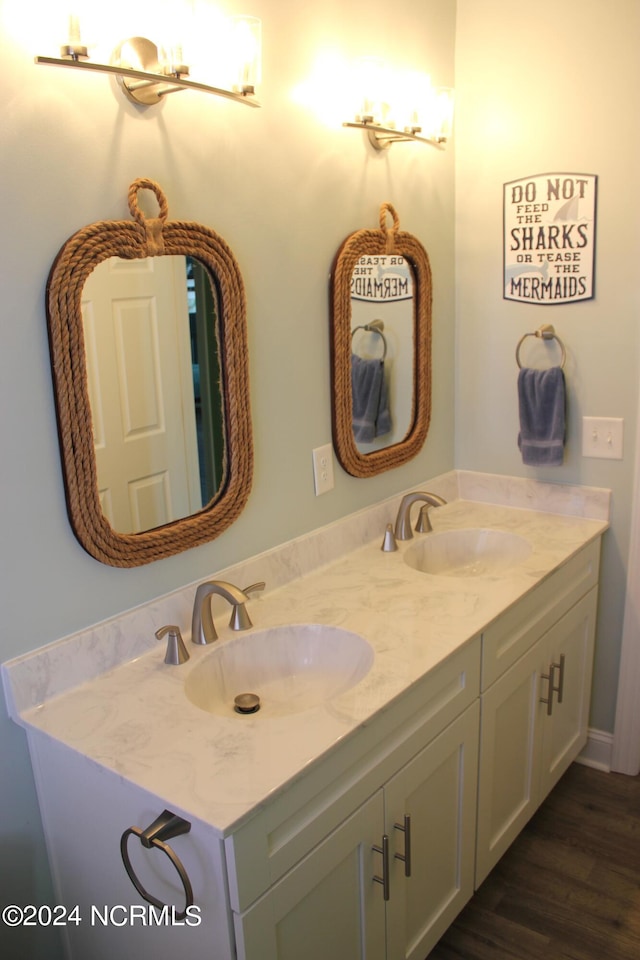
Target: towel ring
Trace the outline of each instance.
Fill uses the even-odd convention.
[[[132,834],[138,837],[145,848],[155,847],[160,850],[168,857],[178,874],[183,887],[185,898],[185,909],[175,913],[175,920],[180,921],[185,919],[189,910],[194,904],[193,890],[190,880],[182,863],[170,846],[164,841],[189,832],[192,826],[189,822],[168,810],[164,810],[158,818],[144,830],[136,826],[126,829],[121,836],[120,845],[121,856],[128,876],[139,894],[144,900],[162,910],[166,905],[146,890],[136,874],[130,859],[128,849],[128,839]]]
[[[376,333],[381,337],[383,344],[383,354],[381,358],[383,361],[386,357],[387,353],[387,342],[383,332],[384,328],[384,321],[377,319],[370,323],[357,326],[352,330],[351,335],[352,340],[355,333],[361,329],[368,332]]]
[[[564,368],[566,357],[566,351],[563,342],[557,335],[553,326],[549,324],[545,324],[534,332],[527,333],[522,336],[517,345],[515,353],[516,361],[519,368],[523,368],[519,356],[521,346],[526,338],[532,336],[545,340],[556,339],[562,351],[560,367]]]

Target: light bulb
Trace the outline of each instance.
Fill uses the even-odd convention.
[[[189,0],[164,0],[157,7],[155,13],[155,20],[157,24],[158,36],[151,38],[156,40],[158,48],[158,60],[162,72],[168,75],[188,75],[190,58],[187,49],[189,41],[194,32],[193,25],[193,5]]]
[[[432,136],[438,140],[445,141],[450,138],[452,130],[454,105],[454,90],[451,88],[440,87],[435,89],[433,99]]]
[[[231,19],[231,51],[233,77],[232,88],[245,93],[253,93],[261,80],[261,21],[257,18],[249,16],[238,16]]]
[[[68,14],[68,39],[66,43],[61,46],[61,57],[67,59],[86,59],[88,56],[88,46],[83,41],[81,33],[81,25],[82,19],[80,10],[76,9]]]
[[[359,121],[381,123],[385,117],[384,82],[386,70],[385,63],[378,57],[365,57],[358,61],[355,67],[354,85],[358,93],[358,104],[356,118]]]
[[[420,133],[429,126],[428,115],[432,107],[433,91],[431,84],[431,79],[428,74],[418,71],[411,71],[407,76],[407,87],[406,94],[407,112],[405,116],[405,128],[415,133]]]

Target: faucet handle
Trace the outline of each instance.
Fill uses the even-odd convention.
[[[394,532],[393,526],[390,522],[386,527],[381,549],[384,552],[395,552],[398,548],[396,538]]]
[[[168,635],[167,647],[164,662],[171,665],[179,665],[186,662],[190,656],[184,644],[179,626],[173,625],[167,625],[159,629],[155,634],[156,638],[160,640],[166,635]]]
[[[243,593],[248,594],[264,590],[266,585],[265,581],[259,581],[243,589]]]
[[[229,625],[232,630],[239,631],[251,628],[253,624],[246,609],[245,603],[233,604]],[[253,592],[260,591],[265,588],[265,582],[261,581],[244,588],[242,592],[247,595]]]

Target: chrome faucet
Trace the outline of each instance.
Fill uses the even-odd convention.
[[[413,537],[410,519],[411,506],[417,502],[424,502],[426,506],[421,509],[419,521],[416,530],[420,532],[428,532],[432,529],[428,514],[429,508],[445,505],[447,501],[438,495],[426,492],[416,492],[405,495],[402,500],[397,515],[395,527],[395,536],[397,540],[407,540]]]
[[[211,607],[211,596],[216,595],[223,596],[233,607],[229,626],[236,631],[248,629],[253,625],[245,606],[251,592],[264,589],[266,583],[260,582],[252,585],[242,590],[229,582],[212,580],[199,585],[196,591],[192,619],[192,631],[191,638],[193,643],[204,645],[214,641],[219,638],[214,625]]]

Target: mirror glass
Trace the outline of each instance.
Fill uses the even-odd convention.
[[[212,500],[224,482],[225,465],[223,403],[220,380],[217,294],[205,265],[192,256],[173,255],[131,260],[113,256],[97,265],[88,278],[82,291],[82,310],[88,381],[99,496],[103,514],[113,529],[121,533],[140,533],[195,514]]]
[[[397,255],[363,255],[356,264],[351,277],[351,311],[352,333],[351,343],[353,423],[354,437],[358,450],[364,454],[398,443],[407,435],[411,427],[413,402],[414,312],[413,294],[414,282],[411,267],[404,257]]]

